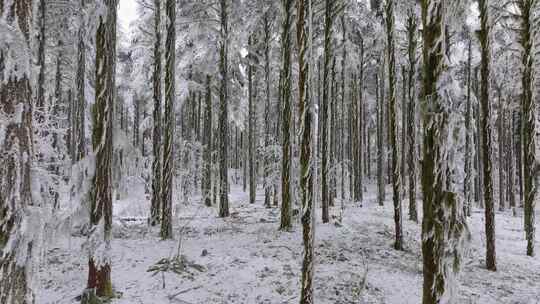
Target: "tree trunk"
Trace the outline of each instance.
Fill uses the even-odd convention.
[[[449,160],[445,157],[449,148],[447,140],[450,132],[448,121],[450,113],[445,109],[449,101],[444,99],[444,95],[439,94],[446,69],[444,61],[445,44],[439,43],[444,40],[444,12],[442,0],[422,0],[423,40],[423,95],[425,106],[430,112],[423,112],[424,133],[422,171],[421,177],[423,197],[422,245],[423,265],[423,304],[434,304],[452,301],[449,287],[453,285],[454,272],[459,271],[460,259],[460,245],[466,235],[467,228],[456,193],[447,188],[447,182],[449,167]]]
[[[311,44],[312,40],[311,25],[311,0],[298,0],[297,5],[297,40],[298,50],[299,76],[298,85],[299,99],[298,112],[301,124],[300,179],[300,187],[302,203],[302,219],[303,240],[304,250],[302,268],[301,291],[300,304],[313,304],[313,292],[314,244],[314,217],[313,200],[314,200],[312,151],[317,151],[312,149],[313,134],[311,129],[313,108],[311,104],[312,95],[311,86],[311,65],[312,53]]]
[[[254,99],[254,86],[253,82],[254,72],[255,69],[252,62],[252,58],[249,58],[248,75],[248,119],[248,150],[249,172],[249,200],[250,204],[254,204],[256,196],[255,162],[254,160],[255,156],[255,133],[255,128],[254,123],[255,118]],[[249,39],[248,48],[250,52],[253,52],[253,35],[250,35]]]
[[[392,170],[393,174],[392,178],[395,230],[395,239],[394,248],[397,250],[403,250],[402,223],[401,183],[401,172],[397,140],[398,132],[397,115],[396,111],[397,107],[396,103],[395,88],[396,78],[395,74],[396,70],[395,65],[394,42],[394,7],[393,0],[388,0],[386,6],[387,44],[389,93],[388,91],[389,105],[390,135],[390,144],[392,151]]]
[[[520,0],[518,3],[522,21],[520,30],[521,36],[519,40],[523,49],[522,58],[522,99],[521,103],[522,110],[523,158],[524,222],[525,234],[527,242],[527,248],[526,252],[528,256],[534,256],[535,232],[535,208],[539,182],[538,177],[539,166],[536,156],[536,119],[537,105],[533,98],[534,80],[534,55],[532,45],[534,27],[532,24],[534,16],[533,11],[534,0]]]
[[[162,136],[161,132],[162,126],[162,113],[161,104],[162,94],[161,81],[162,75],[161,32],[161,0],[154,0],[154,30],[155,34],[154,49],[153,91],[153,101],[154,105],[153,114],[153,151],[152,174],[152,186],[151,213],[150,224],[153,226],[157,225],[160,220],[161,209],[161,201],[162,195],[161,191],[162,185],[162,153],[161,149],[162,143]]]
[[[229,31],[228,26],[228,9],[227,0],[220,0],[221,33],[220,50],[220,71],[221,75],[220,98],[220,116],[219,120],[220,136],[220,174],[219,217],[229,217],[229,206],[228,193],[229,189],[228,182],[228,143],[229,139],[228,130],[228,53],[229,49],[228,44]]]
[[[479,34],[479,38],[481,46],[481,81],[480,92],[481,114],[482,142],[483,173],[484,177],[483,181],[484,191],[485,213],[486,249],[486,266],[488,270],[496,271],[495,229],[495,220],[493,190],[492,167],[492,159],[491,110],[491,105],[489,93],[490,85],[490,44],[488,18],[488,0],[479,0],[480,22],[481,28]]]
[[[203,156],[204,160],[203,171],[202,192],[204,203],[208,207],[212,205],[211,195],[212,175],[212,135],[213,131],[212,122],[212,107],[211,84],[211,80],[210,75],[206,75],[206,90],[205,103],[204,126],[205,133],[203,137],[203,150],[204,148]]]
[[[96,36],[96,67],[104,67],[96,69],[96,99],[93,111],[93,128],[92,141],[95,157],[95,175],[93,179],[93,189],[91,195],[90,217],[91,231],[87,241],[92,242],[97,238],[103,238],[105,252],[97,251],[98,247],[91,248],[89,255],[88,290],[93,290],[97,296],[108,298],[113,296],[111,277],[110,243],[112,236],[112,168],[111,163],[113,155],[113,108],[115,104],[115,76],[116,54],[116,1],[112,0],[105,1],[107,9],[104,15],[100,16]],[[101,224],[105,225],[103,231],[96,226]]]
[[[409,218],[410,220],[418,223],[418,216],[416,202],[416,193],[417,165],[416,134],[417,130],[416,119],[416,76],[416,65],[417,61],[416,57],[418,40],[416,35],[418,28],[416,13],[412,9],[408,13],[406,26],[408,41],[408,80],[407,85],[408,113],[407,122],[408,151],[409,187]]]
[[[8,304],[30,304],[34,302],[34,293],[30,276],[32,264],[32,257],[36,253],[33,247],[34,241],[24,228],[25,225],[40,223],[41,218],[34,218],[39,212],[32,199],[31,182],[31,175],[32,157],[25,159],[33,155],[32,140],[32,96],[30,82],[31,61],[28,57],[20,61],[22,73],[11,66],[5,64],[5,60],[14,52],[23,52],[30,55],[30,30],[32,22],[32,1],[24,0],[15,2],[0,1],[0,16],[15,16],[15,18],[7,18],[1,21],[10,26],[6,28],[8,36],[12,34],[17,41],[16,45],[25,49],[12,49],[9,43],[0,45],[0,114],[4,119],[1,124],[3,136],[0,140],[0,194],[0,249],[0,302]],[[24,256],[24,260],[19,259]]]
[[[471,114],[472,116],[471,87],[471,65],[472,57],[471,46],[472,42],[469,39],[468,46],[468,55],[466,75],[467,79],[467,92],[466,103],[465,126],[465,151],[464,162],[465,160],[464,169],[465,173],[464,186],[464,212],[466,216],[471,216],[472,184],[472,158],[473,154],[471,150],[472,120]]]
[[[270,175],[271,157],[269,153],[271,137],[271,121],[270,117],[271,105],[270,101],[271,97],[271,92],[270,88],[271,80],[270,60],[271,26],[270,16],[267,10],[263,18],[264,28],[264,47],[265,69],[265,109],[264,113],[265,121],[265,131],[264,144],[265,148],[263,173],[264,177],[264,186],[265,196],[264,203],[265,207],[270,208],[271,206],[271,185],[273,184],[269,179]]]
[[[175,54],[176,32],[175,24],[176,16],[176,4],[175,0],[166,0],[166,30],[167,34],[165,44],[165,58],[166,62],[165,71],[165,97],[164,120],[163,153],[162,187],[161,191],[162,199],[162,207],[161,228],[160,235],[162,239],[168,239],[172,238],[172,197],[175,166],[174,137],[175,123],[175,112],[174,108],[175,102]]]
[[[291,44],[290,29],[293,23],[293,12],[292,12],[294,0],[283,0],[282,4],[285,14],[282,27],[282,76],[282,85],[281,100],[283,109],[282,114],[282,172],[282,190],[282,201],[280,227],[281,230],[289,230],[292,228],[291,215],[291,188],[290,190],[291,180],[290,174],[291,168],[291,136],[290,131],[292,106],[291,105]]]
[[[323,223],[329,222],[329,215],[330,195],[328,177],[330,168],[329,167],[329,146],[330,144],[328,138],[329,133],[328,122],[328,106],[330,102],[330,67],[333,56],[332,42],[333,30],[333,9],[334,1],[330,0],[325,0],[324,51],[323,78],[323,94],[321,109],[321,136],[322,172],[321,176],[322,198],[322,217]]]

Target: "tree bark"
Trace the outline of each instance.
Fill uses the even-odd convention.
[[[174,108],[175,102],[175,56],[176,34],[175,19],[176,21],[176,4],[175,0],[166,0],[166,30],[167,34],[165,44],[165,58],[166,62],[165,71],[165,97],[164,120],[163,153],[162,186],[161,190],[162,200],[162,207],[161,228],[160,235],[162,239],[170,239],[173,237],[172,232],[172,199],[173,185],[175,166],[174,136],[175,124],[175,112]]]
[[[9,25],[7,31],[24,49],[11,49],[10,44],[0,44],[0,115],[6,119],[0,124],[3,136],[0,141],[0,198],[0,257],[0,302],[8,304],[30,304],[34,302],[34,293],[30,276],[32,264],[31,259],[36,252],[33,247],[34,241],[30,235],[24,230],[24,225],[35,225],[40,218],[33,218],[37,207],[32,200],[31,179],[31,171],[33,150],[32,143],[32,98],[30,78],[31,66],[30,57],[21,62],[21,72],[6,64],[6,60],[10,59],[10,53],[19,52],[31,53],[30,44],[30,29],[32,22],[32,1],[25,0],[14,2],[0,1],[0,16],[15,16],[1,21]],[[24,256],[24,262],[19,258]]]

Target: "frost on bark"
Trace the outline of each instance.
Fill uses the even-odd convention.
[[[46,34],[46,5],[45,0],[39,0],[38,10],[39,12],[39,16],[38,23],[39,27],[38,48],[38,60],[37,64],[39,67],[39,71],[37,85],[36,101],[36,105],[38,112],[38,123],[44,123],[45,101],[45,77],[46,69],[45,56]]]
[[[520,30],[520,41],[522,49],[522,98],[521,102],[522,112],[522,122],[523,167],[524,226],[527,243],[527,248],[526,252],[528,256],[534,256],[535,230],[535,208],[539,182],[538,177],[539,165],[536,156],[536,120],[537,106],[535,101],[533,92],[534,88],[534,65],[535,63],[533,49],[534,21],[534,9],[537,8],[537,0],[521,0],[516,2],[520,12],[521,21]]]
[[[34,303],[34,294],[31,287],[32,259],[36,252],[35,247],[39,246],[33,232],[39,232],[41,224],[36,216],[39,209],[32,200],[31,189],[32,133],[32,96],[30,84],[31,74],[30,26],[32,21],[32,2],[28,0],[21,0],[8,2],[0,0],[0,23],[2,27],[0,34],[0,115],[4,118],[0,123],[0,182],[0,242],[0,302],[8,304],[27,304]],[[36,230],[27,228],[29,225],[36,226]],[[27,54],[19,59],[17,55],[22,53]]]
[[[385,9],[386,13],[387,54],[388,58],[388,70],[389,92],[388,90],[389,105],[390,135],[390,144],[392,151],[392,175],[393,197],[394,210],[395,232],[395,239],[394,248],[398,250],[403,250],[402,223],[401,181],[401,172],[397,140],[398,133],[396,96],[395,95],[396,74],[394,47],[394,4],[393,0],[387,0]]]
[[[255,68],[253,62],[254,58],[249,58],[248,75],[248,135],[248,149],[249,175],[249,200],[250,204],[254,204],[256,196],[256,188],[255,165],[255,124],[254,85],[254,78]],[[248,48],[250,52],[253,51],[254,41],[253,35],[249,35]]]
[[[495,221],[492,172],[492,159],[491,110],[492,108],[489,95],[490,83],[490,47],[488,5],[488,0],[479,0],[480,22],[480,30],[478,34],[481,47],[481,64],[480,68],[481,78],[480,93],[482,140],[483,178],[485,210],[486,253],[486,265],[487,269],[496,271],[495,230]]]
[[[417,177],[417,152],[416,148],[417,144],[416,137],[417,128],[416,121],[416,97],[417,99],[416,90],[416,67],[417,61],[416,57],[418,40],[416,35],[418,28],[416,13],[411,8],[408,12],[406,24],[406,28],[408,44],[407,48],[408,54],[407,98],[408,102],[406,111],[408,112],[407,129],[408,155],[407,153],[409,180],[409,218],[411,221],[418,222],[418,216],[416,203]]]
[[[90,221],[91,227],[87,242],[87,248],[89,252],[89,267],[87,289],[100,297],[111,298],[113,294],[111,279],[111,273],[110,244],[112,236],[112,181],[113,111],[115,103],[115,75],[116,53],[116,0],[111,0],[105,1],[106,11],[100,16],[96,36],[96,98],[93,110],[93,121],[92,144],[95,156],[95,175],[93,179],[93,186],[90,203]]]
[[[282,80],[281,87],[282,119],[281,125],[282,129],[282,175],[281,184],[282,198],[280,228],[282,230],[289,230],[292,228],[291,215],[291,178],[290,174],[291,168],[291,136],[290,132],[291,116],[292,109],[291,104],[291,43],[292,45],[290,30],[293,23],[293,0],[282,0],[284,15],[282,27]]]
[[[162,165],[162,153],[161,149],[162,141],[162,111],[161,107],[162,91],[161,85],[162,73],[162,55],[161,50],[162,46],[161,37],[161,0],[154,0],[154,29],[155,35],[154,48],[153,93],[153,135],[152,139],[153,147],[152,176],[152,192],[150,216],[150,223],[153,227],[160,222],[161,207]]]
[[[465,160],[464,169],[465,173],[464,186],[464,212],[466,216],[471,216],[472,190],[473,159],[472,142],[471,138],[472,134],[472,113],[471,90],[471,65],[472,57],[471,46],[472,42],[469,39],[468,46],[468,55],[466,73],[467,84],[466,103],[465,126],[465,151],[464,162]]]
[[[175,113],[174,107],[175,103],[175,53],[176,31],[175,25],[176,15],[176,0],[166,0],[166,15],[167,21],[166,25],[165,58],[166,65],[165,68],[165,97],[164,120],[163,153],[163,160],[162,183],[161,194],[162,198],[161,203],[161,226],[160,235],[162,239],[168,239],[172,238],[172,198],[175,163],[174,149]]]
[[[329,185],[328,176],[330,172],[329,166],[331,161],[329,147],[332,147],[332,142],[328,140],[329,134],[328,118],[329,108],[328,106],[330,102],[331,96],[330,87],[334,82],[330,80],[331,64],[333,57],[333,47],[332,43],[333,29],[333,23],[335,16],[335,7],[337,1],[329,0],[325,0],[324,35],[324,52],[323,75],[323,97],[321,103],[321,142],[322,170],[321,174],[322,200],[322,219],[325,224],[329,221],[329,213],[330,197],[332,196]]]
[[[219,151],[220,163],[219,176],[220,174],[219,201],[219,217],[229,217],[228,182],[228,145],[229,141],[228,128],[228,53],[229,49],[228,42],[229,37],[228,18],[228,9],[227,0],[220,0],[220,10],[221,26],[220,33],[221,37],[220,42],[220,72],[221,76],[220,97],[220,114],[219,121],[220,147]]]
[[[211,206],[212,204],[211,196],[212,174],[212,135],[213,131],[212,126],[212,108],[211,85],[211,79],[209,75],[207,75],[206,80],[206,91],[205,102],[204,121],[204,125],[205,135],[203,135],[203,146],[204,150],[203,155],[203,167],[202,196],[206,206]]]
[[[353,200],[361,204],[363,199],[362,182],[362,151],[361,136],[362,124],[366,123],[363,117],[363,97],[362,99],[363,92],[362,87],[364,56],[364,47],[363,40],[360,40],[360,60],[358,81],[356,75],[353,75],[352,83],[352,112],[353,118],[351,122],[352,134],[352,154],[353,176]]]
[[[385,152],[384,145],[384,125],[383,121],[384,115],[384,103],[382,100],[380,92],[380,87],[382,84],[379,75],[379,71],[376,71],[375,75],[376,93],[377,136],[376,140],[377,146],[377,200],[379,205],[384,206],[385,194],[384,167],[384,156]]]
[[[265,74],[265,110],[264,114],[265,120],[265,131],[264,144],[266,152],[264,158],[264,184],[265,194],[264,205],[269,208],[271,205],[271,196],[272,184],[269,179],[270,171],[270,167],[272,160],[270,155],[268,155],[268,150],[270,146],[271,134],[271,128],[270,109],[271,105],[270,100],[271,96],[270,83],[271,85],[270,64],[271,22],[268,10],[263,17],[264,37],[264,48],[265,68],[264,66]]]
[[[74,125],[73,132],[75,148],[75,161],[81,161],[86,155],[86,143],[85,139],[86,135],[85,126],[85,117],[86,109],[85,90],[86,56],[86,48],[85,41],[86,37],[84,9],[84,0],[81,0],[79,22],[77,52],[77,63],[76,86],[76,98],[74,118]]]
[[[303,243],[304,247],[303,254],[300,304],[313,304],[313,291],[314,241],[314,211],[313,207],[314,195],[313,175],[314,171],[312,159],[313,145],[314,136],[312,133],[312,113],[314,108],[311,104],[312,95],[311,90],[311,60],[312,56],[311,47],[311,0],[297,0],[297,27],[298,63],[299,68],[298,79],[298,89],[299,99],[298,110],[301,127],[300,132],[301,136],[300,157],[300,188],[302,203],[302,214],[301,216],[303,236]]]
[[[458,195],[448,188],[449,168],[452,164],[448,156],[450,149],[448,139],[452,131],[449,103],[452,101],[448,99],[443,91],[448,77],[444,75],[446,68],[445,19],[445,8],[442,0],[422,0],[423,42],[423,100],[422,104],[423,126],[423,157],[421,175],[423,198],[422,244],[423,264],[423,304],[445,303],[452,300],[455,274],[459,270],[461,261],[461,250],[468,234],[466,225]]]

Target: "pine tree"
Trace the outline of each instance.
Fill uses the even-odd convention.
[[[471,90],[471,68],[472,55],[471,46],[472,42],[469,39],[468,46],[468,56],[466,72],[467,82],[467,89],[465,123],[465,151],[464,162],[465,160],[464,169],[465,173],[464,188],[464,212],[467,216],[471,216],[472,192],[472,164],[472,154],[473,154],[471,145],[472,145],[471,135],[472,131],[472,113]]]
[[[219,210],[219,217],[229,217],[229,207],[228,192],[229,188],[228,183],[228,144],[229,140],[228,123],[228,53],[229,49],[228,42],[229,36],[228,9],[227,0],[220,0],[220,7],[221,28],[220,53],[220,71],[221,75],[220,98],[220,115],[219,119],[220,149],[219,153],[220,159],[220,165]]]
[[[311,87],[312,83],[311,78],[311,66],[312,52],[311,45],[312,39],[311,24],[312,20],[311,5],[311,0],[298,0],[297,5],[297,26],[298,64],[299,68],[298,81],[299,103],[299,117],[301,122],[300,175],[300,182],[302,205],[302,218],[304,253],[302,267],[301,295],[300,300],[300,304],[309,304],[313,303],[313,292],[314,242],[314,214],[313,203],[315,195],[313,186],[313,173],[314,171],[312,159],[312,141],[314,138],[312,130],[312,114],[313,108],[311,104],[312,94]]]
[[[281,189],[282,193],[280,230],[289,230],[292,228],[291,215],[291,163],[291,136],[290,131],[292,106],[291,105],[291,43],[290,28],[292,27],[293,19],[293,12],[292,12],[294,0],[282,0],[284,15],[282,27],[282,74],[281,91],[280,95],[282,106],[282,120],[281,124],[282,130],[282,173]]]
[[[323,223],[329,222],[329,207],[332,194],[329,186],[328,177],[330,168],[329,168],[331,160],[330,156],[331,152],[328,148],[332,146],[332,140],[327,140],[330,133],[328,123],[329,108],[328,108],[331,98],[331,86],[334,84],[330,77],[331,70],[330,70],[333,57],[333,48],[332,44],[333,28],[333,24],[335,13],[335,6],[337,1],[329,0],[325,0],[324,34],[324,53],[323,76],[323,97],[321,101],[321,137],[322,171],[321,175],[322,199],[322,217]]]
[[[263,16],[264,44],[264,53],[265,65],[264,69],[265,77],[265,108],[264,112],[265,122],[265,128],[264,145],[265,149],[264,164],[264,181],[265,197],[264,204],[267,208],[271,207],[271,183],[269,179],[270,171],[270,167],[272,160],[268,150],[269,150],[271,138],[271,121],[270,117],[271,107],[271,92],[270,88],[271,80],[270,59],[271,27],[270,14],[268,9]]]
[[[481,48],[481,79],[480,94],[482,139],[483,177],[485,212],[486,250],[486,266],[488,270],[496,271],[495,230],[495,220],[493,191],[492,168],[492,160],[491,156],[492,152],[491,119],[491,106],[489,93],[490,85],[490,38],[488,8],[488,0],[479,0],[480,20],[480,26],[479,37]]]
[[[78,161],[82,160],[86,155],[86,143],[85,139],[86,135],[85,128],[85,117],[86,109],[85,90],[86,56],[86,47],[85,43],[86,33],[85,29],[86,25],[84,13],[84,0],[80,0],[79,14],[80,12],[79,21],[77,52],[77,65],[76,84],[77,98],[75,114],[75,121],[73,133],[75,138],[76,152],[75,160]]]
[[[97,238],[105,238],[97,242],[103,242],[107,251],[99,256],[95,248],[91,248],[89,255],[89,266],[87,290],[92,294],[102,297],[109,298],[113,296],[111,277],[111,264],[110,257],[107,253],[110,249],[110,244],[112,236],[112,177],[113,137],[113,108],[115,104],[115,77],[116,55],[116,0],[111,0],[105,1],[107,10],[100,16],[96,36],[96,99],[93,111],[93,122],[92,143],[95,156],[95,172],[91,197],[90,215],[91,233],[88,238],[89,243],[95,242]],[[98,228],[101,223],[105,228]]]
[[[416,202],[416,193],[417,187],[416,183],[417,175],[417,165],[416,134],[417,130],[416,121],[416,97],[417,99],[416,90],[416,67],[417,61],[416,57],[418,41],[416,35],[418,26],[416,14],[413,9],[410,9],[407,16],[406,27],[408,46],[408,59],[407,94],[408,104],[407,109],[408,113],[407,118],[407,131],[408,153],[407,157],[408,161],[409,177],[409,218],[411,221],[418,222],[418,218]]]
[[[398,250],[403,250],[402,223],[401,181],[401,171],[399,159],[399,155],[397,142],[398,130],[397,117],[396,108],[397,110],[395,91],[396,75],[394,44],[394,4],[393,0],[387,0],[386,5],[386,21],[387,43],[388,69],[389,93],[388,91],[389,105],[390,133],[390,144],[392,151],[392,166],[393,173],[392,177],[394,210],[395,232],[395,239],[394,248]]]
[[[162,141],[162,136],[161,132],[162,126],[162,111],[161,107],[162,91],[161,85],[162,75],[162,55],[161,50],[162,46],[161,35],[161,0],[154,0],[154,31],[155,35],[154,46],[154,58],[153,81],[153,101],[154,105],[153,114],[153,151],[152,174],[152,186],[151,213],[150,224],[154,227],[160,220],[162,196],[161,190],[162,184],[162,153],[161,149]]]
[[[375,74],[376,93],[377,125],[377,189],[377,199],[380,206],[384,206],[385,194],[384,169],[384,156],[385,152],[384,145],[384,125],[383,121],[384,113],[384,103],[381,96],[380,91],[383,90],[379,75],[379,70]]]
[[[423,157],[421,175],[423,198],[422,244],[423,266],[423,304],[435,304],[451,300],[449,292],[453,277],[452,273],[458,271],[460,267],[460,247],[467,230],[466,223],[462,215],[462,207],[459,203],[457,194],[447,187],[448,183],[449,159],[445,157],[449,148],[447,140],[449,132],[449,114],[446,105],[448,101],[440,91],[444,83],[446,44],[440,42],[445,40],[445,24],[446,18],[443,0],[421,0],[423,30],[423,104]]]
[[[31,280],[31,259],[37,250],[33,246],[34,241],[24,229],[24,225],[36,225],[40,219],[31,215],[37,211],[38,204],[32,200],[31,177],[31,171],[33,150],[32,143],[32,99],[30,83],[31,63],[29,58],[18,61],[16,65],[11,65],[12,56],[13,52],[24,52],[30,55],[30,30],[32,22],[32,1],[22,0],[16,3],[0,1],[0,17],[2,24],[10,26],[2,29],[12,35],[14,44],[4,43],[0,44],[0,115],[5,119],[0,126],[3,135],[0,141],[0,198],[0,257],[0,302],[8,304],[30,304],[34,302],[34,293]],[[19,47],[24,49],[12,49],[13,44]]]
[[[534,256],[535,230],[535,208],[539,182],[538,172],[540,169],[536,155],[536,120],[537,106],[533,98],[534,82],[534,68],[535,60],[533,50],[534,24],[536,23],[534,12],[538,4],[538,0],[519,0],[517,3],[521,19],[519,41],[522,47],[522,98],[521,102],[522,118],[523,175],[524,219],[525,234],[527,242],[527,256]]]
[[[255,100],[254,91],[254,78],[255,68],[252,61],[255,59],[249,57],[248,74],[248,151],[249,173],[249,200],[250,204],[254,204],[256,196],[256,189],[255,166],[255,124],[255,111],[254,98]],[[249,36],[248,43],[249,52],[253,52],[254,43],[253,41],[254,39],[253,34]]]
[[[175,103],[175,61],[176,29],[175,25],[176,15],[176,0],[166,0],[166,12],[167,20],[166,25],[165,58],[166,63],[165,70],[165,97],[164,120],[163,153],[163,159],[161,195],[162,196],[161,205],[161,226],[160,235],[162,239],[168,239],[172,238],[172,199],[175,159],[174,147],[175,113],[174,107]]]
[[[211,195],[212,175],[212,135],[213,131],[212,126],[212,107],[211,84],[211,80],[210,75],[207,75],[206,80],[205,112],[204,117],[204,126],[205,134],[203,138],[203,146],[204,150],[203,155],[203,172],[202,191],[202,195],[204,202],[207,207],[212,205]]]

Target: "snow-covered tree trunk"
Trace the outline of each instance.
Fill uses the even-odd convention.
[[[325,0],[324,34],[324,52],[323,75],[323,94],[321,109],[321,137],[322,171],[321,175],[322,203],[322,219],[324,223],[329,221],[330,190],[328,178],[330,168],[329,167],[330,160],[329,157],[330,152],[329,147],[331,144],[328,139],[329,134],[328,119],[330,96],[331,77],[330,73],[331,63],[333,56],[333,47],[332,43],[334,14],[333,11],[334,1],[330,0]]]
[[[301,126],[300,131],[301,136],[300,159],[300,187],[302,203],[302,216],[301,214],[304,247],[303,254],[300,304],[309,304],[313,303],[313,282],[314,250],[314,214],[313,203],[316,196],[313,183],[314,163],[312,159],[313,145],[312,116],[314,108],[311,104],[312,100],[311,62],[312,56],[311,41],[312,43],[311,20],[311,0],[297,0],[297,22],[296,26],[297,32],[298,58],[299,70],[298,77],[298,86],[299,102],[298,106]]]
[[[281,128],[282,126],[282,170],[281,187],[282,195],[280,229],[289,231],[292,227],[291,216],[291,180],[290,174],[292,157],[291,156],[291,136],[290,131],[292,107],[291,102],[291,46],[292,42],[291,35],[291,29],[293,22],[293,0],[282,0],[282,4],[284,12],[282,28],[282,85],[281,89],[282,117]]]
[[[377,200],[379,205],[384,206],[385,194],[384,169],[384,156],[385,152],[384,145],[384,125],[383,121],[384,113],[384,103],[381,97],[380,90],[381,82],[379,76],[379,71],[376,71],[375,76],[376,92],[377,136],[376,140],[377,144]]]
[[[505,110],[503,104],[502,92],[502,88],[498,88],[497,92],[498,94],[498,126],[497,130],[498,136],[498,158],[499,188],[499,211],[505,211],[506,189],[507,191],[506,182],[506,176],[505,172],[506,166],[506,156],[505,145],[506,141],[505,137],[506,133],[504,129],[506,125],[506,115]]]
[[[85,43],[86,35],[86,26],[84,10],[84,0],[81,0],[79,10],[80,10],[78,35],[77,54],[77,65],[76,84],[77,98],[75,114],[75,121],[73,133],[75,138],[76,152],[75,160],[78,161],[82,160],[86,155],[86,143],[85,139],[86,135],[85,124],[86,102],[85,93],[86,77],[86,47]]]
[[[203,172],[202,191],[202,195],[204,202],[206,206],[212,206],[211,196],[212,174],[212,135],[213,131],[212,126],[212,107],[211,84],[211,79],[210,75],[207,75],[206,80],[206,89],[204,119],[204,129],[205,131],[203,137]]]
[[[416,57],[418,40],[416,35],[418,28],[417,19],[415,11],[412,9],[408,11],[406,24],[407,38],[408,67],[407,96],[408,101],[407,112],[407,130],[408,154],[407,154],[409,174],[409,218],[411,221],[418,222],[418,216],[416,202],[417,178],[417,151],[416,147],[417,143],[416,138],[417,129],[416,120],[416,97],[417,99],[416,90],[416,68],[417,61]]]
[[[359,71],[358,82],[355,82],[355,86],[357,86],[358,110],[354,113],[358,115],[357,124],[360,125],[355,128],[355,132],[359,132],[359,142],[354,153],[357,154],[357,159],[358,163],[353,165],[357,171],[356,177],[358,180],[355,186],[357,193],[357,201],[361,203],[363,202],[364,183],[363,182],[363,172],[364,164],[368,165],[369,161],[367,159],[363,159],[362,151],[367,151],[366,146],[369,145],[369,140],[362,141],[368,125],[367,114],[365,110],[366,108],[366,104],[363,97],[364,93],[364,63],[365,59],[364,40],[360,39],[360,60],[358,69]]]
[[[254,78],[255,68],[252,63],[253,58],[249,58],[248,75],[248,149],[249,175],[249,200],[250,204],[254,204],[256,196],[256,188],[255,165],[255,125],[255,121],[254,90]],[[253,40],[254,38],[252,33],[249,37],[248,48],[249,52],[253,52],[253,46],[254,48]]]
[[[116,31],[116,22],[117,2],[113,0],[105,0],[104,4],[106,9],[99,19],[96,37],[96,98],[93,110],[93,121],[92,144],[95,156],[95,175],[93,179],[93,187],[91,195],[90,214],[90,233],[88,237],[87,246],[89,253],[89,267],[87,288],[94,294],[100,297],[111,298],[113,294],[111,279],[111,261],[110,252],[112,233],[112,191],[113,123],[115,100]]]
[[[220,165],[219,210],[219,217],[229,217],[229,204],[228,193],[229,189],[228,184],[228,144],[229,140],[228,129],[228,63],[229,41],[228,0],[220,0],[220,19],[221,23],[220,36],[220,72],[221,76],[220,95],[220,115],[219,119],[220,149],[219,153],[220,161]]]
[[[44,123],[45,103],[45,78],[46,68],[45,57],[46,35],[46,15],[47,13],[45,0],[39,0],[39,7],[38,5],[39,17],[38,22],[39,26],[38,49],[38,59],[37,64],[39,67],[39,71],[37,83],[36,105],[38,112],[38,123]]]
[[[164,120],[163,153],[162,185],[161,192],[162,199],[161,200],[161,224],[160,235],[162,239],[168,239],[172,238],[172,203],[173,183],[175,167],[175,154],[174,150],[175,128],[175,83],[175,61],[176,29],[175,25],[176,17],[176,0],[167,0],[165,5],[166,11],[166,29],[165,54],[165,97]]]
[[[392,151],[392,173],[393,198],[394,210],[395,232],[395,239],[394,248],[398,250],[403,250],[402,223],[401,181],[401,172],[397,139],[398,134],[396,94],[395,93],[396,74],[394,47],[394,4],[393,0],[387,0],[385,9],[386,13],[387,54],[388,58],[388,70],[389,92],[388,90],[389,105],[390,135],[390,144]]]
[[[31,181],[31,166],[33,155],[32,142],[32,96],[30,84],[32,69],[31,63],[30,32],[32,21],[32,0],[22,0],[15,2],[0,1],[0,71],[0,115],[4,118],[0,123],[0,169],[0,229],[0,302],[8,304],[34,304],[34,292],[32,288],[32,259],[39,247],[38,241],[33,232],[39,232],[41,225],[34,216],[38,208],[32,198]],[[26,54],[20,58],[14,54]]]
[[[452,301],[452,292],[454,273],[460,269],[460,255],[467,229],[461,206],[456,193],[447,188],[448,184],[447,180],[450,163],[447,156],[451,148],[448,141],[449,135],[452,132],[448,104],[451,100],[447,100],[443,91],[446,80],[445,72],[446,68],[445,19],[445,0],[423,0],[421,4],[422,8],[423,36],[423,105],[422,109],[423,121],[423,156],[421,178],[423,198],[422,246],[423,262],[423,304],[447,303]]]
[[[481,76],[480,93],[481,113],[482,143],[483,177],[485,212],[486,252],[486,268],[495,272],[496,268],[495,233],[495,224],[494,201],[493,188],[492,165],[492,137],[491,132],[492,128],[491,119],[492,106],[491,105],[489,92],[490,86],[490,62],[491,58],[490,51],[490,30],[488,7],[489,0],[479,0],[480,24],[479,38],[481,47],[481,63],[480,70]]]
[[[471,45],[472,43],[470,39],[468,42],[468,55],[466,71],[467,86],[465,123],[465,142],[464,169],[465,173],[464,186],[464,212],[467,216],[471,216],[472,192],[472,168],[473,162],[472,142],[471,138],[472,134],[472,113],[471,90],[471,73],[472,63],[471,65],[472,58]]]
[[[155,36],[154,45],[154,62],[152,79],[153,83],[153,135],[152,139],[153,147],[152,176],[152,192],[150,216],[150,223],[153,227],[158,224],[160,220],[161,210],[161,201],[162,197],[161,193],[162,183],[162,123],[162,90],[161,86],[162,74],[162,54],[161,50],[162,46],[161,19],[161,0],[154,0],[154,32]]]
[[[264,152],[265,150],[264,161],[264,184],[265,196],[264,203],[265,207],[271,207],[271,183],[269,179],[270,173],[271,157],[268,150],[270,146],[271,134],[271,121],[270,117],[271,105],[270,101],[271,99],[271,93],[270,86],[271,82],[270,57],[271,35],[270,31],[271,29],[271,22],[268,10],[264,15],[263,19],[264,35],[264,53],[265,65],[264,69],[265,77],[265,109],[264,113],[265,121]]]
[[[536,133],[537,105],[534,97],[534,68],[535,60],[533,50],[534,25],[536,21],[534,12],[537,7],[538,0],[519,0],[517,4],[521,15],[520,34],[519,40],[522,48],[522,98],[521,105],[522,109],[523,161],[524,225],[527,244],[527,248],[526,252],[528,256],[534,256],[535,232],[535,207],[538,194],[539,178],[539,172],[540,166],[537,159],[536,152]]]

